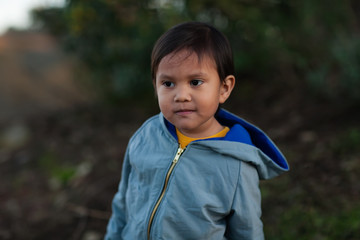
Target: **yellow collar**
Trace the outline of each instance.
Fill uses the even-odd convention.
[[[181,147],[181,148],[185,148],[187,145],[193,141],[197,140],[202,139],[216,138],[225,137],[227,133],[230,129],[228,127],[224,127],[224,129],[217,133],[211,136],[202,138],[193,138],[183,135],[176,127],[176,131],[179,143]]]

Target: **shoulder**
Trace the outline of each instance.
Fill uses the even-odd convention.
[[[158,141],[169,137],[169,133],[166,132],[166,127],[163,118],[162,114],[160,113],[147,119],[133,135],[130,139],[130,145],[148,144],[150,140],[151,141]]]
[[[137,130],[133,135],[130,140],[131,141],[134,139],[138,138],[144,135],[145,134],[149,134],[149,131],[154,130],[154,128],[159,128],[161,124],[160,125],[159,114],[158,114],[156,115],[155,115],[146,120]]]
[[[155,127],[160,127],[161,123],[160,122],[160,114],[158,114],[151,117],[144,122],[136,132],[134,135],[139,134],[143,131],[149,129],[151,129]]]

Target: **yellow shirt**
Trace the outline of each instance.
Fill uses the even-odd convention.
[[[225,137],[227,133],[230,129],[228,127],[224,127],[224,129],[219,132],[218,133],[208,137],[202,138],[194,138],[188,137],[184,135],[176,128],[176,131],[179,143],[181,147],[181,148],[185,148],[187,145],[193,141],[197,140],[202,139],[216,138]]]

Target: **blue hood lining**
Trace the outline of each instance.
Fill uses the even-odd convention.
[[[252,145],[258,148],[276,163],[281,167],[287,170],[289,169],[287,162],[285,158],[275,145],[265,133],[258,128],[249,123],[242,119],[222,109],[221,108],[216,117],[220,124],[232,127],[235,125],[240,124],[248,134],[251,139]]]

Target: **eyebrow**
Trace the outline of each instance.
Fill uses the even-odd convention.
[[[198,78],[207,77],[208,75],[208,74],[201,72],[197,72],[199,73],[194,73],[187,76],[186,77],[191,79],[194,78]],[[166,79],[173,80],[174,78],[173,76],[165,74],[160,74],[158,78],[161,79]]]
[[[202,72],[198,72],[200,73],[197,73],[189,75],[189,78],[196,78],[201,77],[199,78],[204,77],[208,77],[208,74]]]
[[[165,74],[160,74],[158,77],[158,79],[167,79],[171,80],[174,78],[172,76]]]

